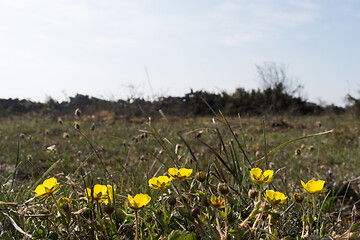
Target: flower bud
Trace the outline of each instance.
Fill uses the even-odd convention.
[[[123,223],[126,217],[126,216],[123,210],[119,208],[116,208],[115,211],[115,219],[117,223]]]
[[[104,210],[107,214],[111,215],[114,211],[114,205],[111,203],[109,203],[105,205]]]
[[[256,199],[258,197],[259,193],[257,189],[253,188],[252,188],[248,191],[248,195],[250,199]]]
[[[208,207],[210,204],[210,202],[207,196],[206,195],[202,195],[204,196],[201,196],[201,203],[204,207]]]
[[[71,211],[70,207],[71,199],[64,197],[60,197],[57,202],[57,203],[60,207],[61,208],[65,211],[63,212],[69,212]]]
[[[81,110],[78,108],[77,108],[74,113],[76,117],[80,117],[81,115]]]
[[[294,201],[298,203],[302,203],[304,199],[304,195],[300,193],[294,193],[293,197]]]
[[[167,201],[170,206],[174,206],[176,203],[176,199],[172,194],[167,200]]]
[[[218,192],[224,195],[228,194],[229,192],[229,187],[224,183],[219,183],[218,186]]]
[[[178,207],[177,209],[180,215],[182,215],[182,216],[187,218],[191,218],[191,216],[188,210],[184,207]]]
[[[205,172],[201,171],[199,172],[197,172],[196,175],[196,180],[200,182],[204,182],[206,180],[206,176]]]
[[[200,211],[199,207],[194,207],[191,211],[191,216],[195,218],[196,218],[200,215]]]

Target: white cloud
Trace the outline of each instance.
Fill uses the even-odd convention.
[[[227,45],[231,45],[231,46],[240,44],[241,43],[251,43],[258,42],[264,39],[265,37],[260,33],[246,33],[242,34],[238,33],[239,34],[233,34],[225,36],[221,38],[221,41]]]
[[[318,15],[318,10],[317,6],[309,2],[302,1],[292,1],[288,3],[272,1],[247,2],[245,1],[226,1],[226,2],[214,8],[211,15],[214,19],[215,27],[219,29],[219,33],[222,35],[221,40],[224,44],[232,45],[270,40],[279,38],[286,31],[307,25],[315,21]]]
[[[43,34],[39,33],[41,34],[36,34],[35,37],[40,40],[51,41],[55,40],[53,39],[55,38],[47,34]]]
[[[94,37],[91,37],[87,39],[88,42],[103,45],[101,46],[112,47],[131,47],[135,48],[139,47],[138,43],[134,39],[123,37],[111,37],[98,36]]]

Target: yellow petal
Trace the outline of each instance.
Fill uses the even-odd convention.
[[[167,176],[160,176],[157,178],[160,183],[168,183],[172,181],[172,178],[171,178]]]
[[[93,189],[95,190],[93,192],[95,196],[98,196],[100,192],[102,196],[103,195],[107,195],[107,186],[98,184],[96,184]]]
[[[148,182],[150,186],[155,185],[156,186],[157,179],[154,177],[150,179],[149,180]]]
[[[271,181],[273,177],[273,170],[266,170],[263,174],[264,178],[264,182],[267,183]]]
[[[135,201],[138,208],[141,208],[145,206],[150,202],[151,198],[151,197],[146,194],[137,194],[134,198],[133,200]]]
[[[175,175],[176,177],[178,173],[178,169],[176,168],[169,168],[168,171],[170,175],[174,177]]]
[[[253,168],[252,170],[251,168],[250,174],[251,178],[255,180],[259,180],[261,176],[263,171],[259,168]]]
[[[180,171],[178,172],[182,175],[180,176],[186,176],[187,178],[190,177],[191,173],[192,175],[193,169],[190,169],[182,168],[178,170]]]
[[[301,179],[301,183],[305,190],[307,191],[307,186]]]
[[[57,185],[57,180],[54,178],[48,178],[50,179],[46,179],[43,183],[42,185],[47,188],[50,189],[51,189],[55,186]]]
[[[309,190],[313,193],[321,192],[324,186],[325,182],[326,181],[320,180],[316,181],[314,180],[310,180],[307,184],[308,190]]]
[[[134,200],[132,196],[128,195],[128,197],[127,202],[129,207],[134,209],[138,206],[134,205]]]
[[[41,195],[46,194],[46,190],[44,186],[42,185],[38,185],[35,190],[36,196],[43,196]]]

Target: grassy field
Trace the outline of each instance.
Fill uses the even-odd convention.
[[[353,207],[358,199],[359,147],[360,122],[352,115],[294,116],[271,116],[263,118],[215,117],[152,119],[134,118],[129,121],[117,119],[109,112],[101,112],[95,115],[67,116],[54,117],[30,115],[0,119],[0,178],[2,182],[1,207],[0,213],[4,239],[40,238],[45,239],[165,239],[317,239],[358,239],[356,211]],[[186,180],[172,180],[172,185],[161,191],[149,187],[148,180],[154,177],[167,175],[171,167],[193,169],[192,175]],[[61,188],[45,197],[36,196],[34,189],[50,177],[56,178]],[[272,182],[264,185],[251,181],[250,170],[256,167],[274,171]],[[299,181],[306,182],[312,179],[325,181],[324,193],[307,194]],[[140,209],[132,208],[127,195],[133,196],[139,193],[149,194],[151,202]],[[283,192],[288,197],[283,204],[271,204],[266,197],[266,189]],[[109,190],[102,193],[108,197],[108,204],[92,195],[95,184],[110,185],[114,192],[110,194]],[[217,209],[216,200],[211,201],[211,195],[223,198],[224,205]],[[306,198],[301,204],[293,200],[293,193],[299,193]],[[206,177],[203,182],[195,177],[199,171]],[[225,185],[229,192],[220,190],[218,184]],[[89,196],[85,193],[86,187],[90,189]]]

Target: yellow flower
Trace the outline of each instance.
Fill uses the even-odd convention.
[[[305,191],[311,194],[318,193],[322,193],[325,182],[324,180],[311,180],[306,183],[306,185],[301,179],[301,183],[304,188]]]
[[[211,198],[211,203],[212,207],[217,208],[223,208],[225,204],[225,202],[221,196],[217,197],[214,195],[212,195]]]
[[[250,172],[250,177],[252,181],[258,183],[259,185],[263,185],[268,183],[271,182],[271,181],[273,177],[273,170],[267,170],[264,172],[259,168],[252,168]]]
[[[288,198],[282,193],[277,191],[271,190],[266,190],[265,196],[265,200],[270,203],[276,206],[278,206],[283,205],[285,201]]]
[[[154,177],[149,180],[149,186],[154,189],[159,190],[163,190],[170,186],[172,178],[167,176],[161,176],[157,177]]]
[[[60,187],[55,178],[49,178],[44,181],[43,184],[37,186],[35,190],[35,195],[38,197],[45,199],[49,197],[59,189]]]
[[[183,180],[188,179],[191,175],[193,170],[192,169],[180,168],[181,169],[173,168],[169,168],[168,171],[171,177],[172,177],[179,180]]]
[[[93,187],[93,191],[89,188],[87,188],[85,192],[86,194],[85,198],[88,200],[92,198],[94,201],[103,202],[106,204],[107,204],[110,202],[108,201],[113,202],[114,198],[113,193],[114,193],[113,188],[111,185],[103,185],[97,184]]]
[[[144,207],[150,202],[151,198],[151,197],[146,194],[138,194],[133,198],[132,196],[128,195],[127,203],[129,207],[135,210],[136,210],[140,209]]]

